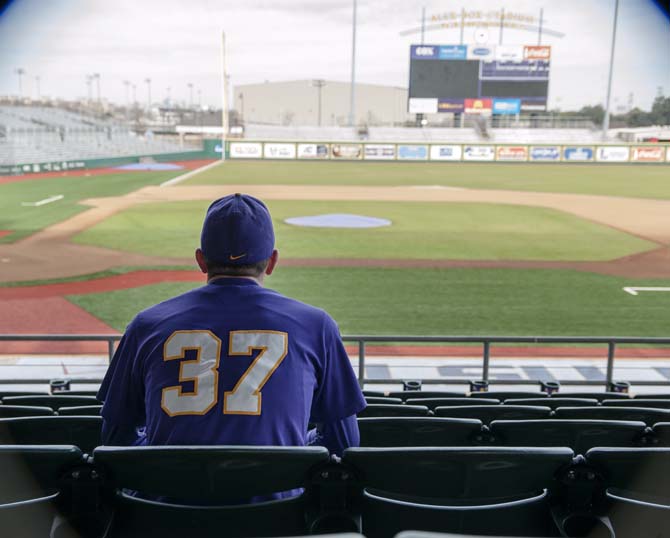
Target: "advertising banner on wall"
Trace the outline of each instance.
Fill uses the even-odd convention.
[[[328,146],[327,144],[298,144],[297,155],[298,159],[327,159],[329,155]]]
[[[506,98],[504,99],[493,99],[493,106],[492,110],[493,114],[515,115],[520,113],[521,109],[521,99],[510,99]]]
[[[264,158],[269,159],[296,159],[296,148],[295,144],[289,143],[264,143]]]
[[[482,63],[480,80],[495,79],[506,79],[545,80],[549,78],[550,64],[546,61],[541,61],[504,62],[486,62]]]
[[[491,61],[495,59],[495,47],[490,45],[472,45],[467,48],[466,58],[469,60],[474,60]]]
[[[564,160],[569,161],[592,161],[594,157],[594,152],[592,147],[585,147],[581,146],[579,147],[564,147],[563,152],[563,156]]]
[[[463,147],[463,160],[470,161],[493,161],[495,158],[495,150],[494,146],[480,145],[469,145]]]
[[[391,160],[395,159],[395,145],[391,144],[366,144],[364,148],[364,158],[372,160]]]
[[[398,145],[398,159],[405,160],[426,160],[428,157],[428,147],[424,145]]]
[[[411,59],[416,59],[425,60],[429,59],[442,60],[465,60],[467,56],[467,45],[435,45],[423,44],[421,45],[412,45],[410,48],[410,53]]]
[[[523,54],[525,60],[550,60],[551,56],[551,46],[524,46],[524,50]]]
[[[464,99],[465,112],[469,114],[479,114],[490,115],[492,112],[492,99]]]
[[[248,142],[232,142],[230,145],[230,154],[231,158],[252,158],[250,159],[263,158],[262,143]]]
[[[496,160],[501,161],[528,161],[528,150],[526,146],[498,146],[496,149]]]
[[[337,159],[360,159],[362,156],[362,144],[354,144],[342,143],[340,144],[331,144],[331,154],[332,158]]]
[[[495,60],[505,62],[521,62],[524,58],[524,47],[519,45],[520,46],[512,45],[497,45],[495,52]]]
[[[630,155],[630,148],[626,146],[601,146],[597,148],[596,155],[596,160],[600,162],[628,162]]]
[[[531,146],[529,152],[529,157],[531,161],[559,161],[561,156],[560,147],[558,146]]]
[[[462,149],[460,145],[431,145],[430,150],[430,160],[456,161],[461,161]]]
[[[664,155],[664,148],[659,146],[644,146],[642,147],[636,147],[632,148],[632,160],[638,162],[662,162]]]
[[[666,150],[666,160],[669,164],[670,162],[670,146],[668,146]]]

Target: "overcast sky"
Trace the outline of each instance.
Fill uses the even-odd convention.
[[[202,91],[202,104],[220,104],[220,33],[225,29],[228,45],[228,70],[233,85],[266,81],[319,78],[344,81],[350,80],[352,0],[14,0],[0,18],[0,95],[18,94],[17,67],[25,69],[24,94],[36,94],[35,76],[39,76],[42,94],[70,98],[86,96],[85,74],[100,73],[102,97],[123,104],[125,97],[124,79],[136,84],[138,100],[146,101],[147,89],[146,78],[151,78],[153,100],[165,99],[169,85],[173,100],[189,100],[189,82]],[[420,41],[419,35],[399,35],[405,30],[420,26],[421,6],[426,6],[428,16],[465,8],[488,10],[501,9],[537,16],[543,7],[546,28],[563,33],[565,37],[545,36],[544,43],[553,45],[550,90],[550,106],[568,109],[604,102],[615,0],[508,0],[504,2],[473,0],[459,3],[443,0],[358,0],[358,32],[357,81],[407,87],[409,68],[409,45]],[[635,106],[648,109],[660,86],[670,96],[670,21],[651,0],[620,0],[613,92],[613,107],[626,105],[632,92]],[[441,44],[458,43],[459,29],[440,29],[426,33],[426,43]],[[503,42],[511,44],[535,44],[537,35],[519,30],[505,29]],[[498,43],[498,29],[489,30],[489,42]],[[465,42],[474,42],[474,29],[466,29]]]

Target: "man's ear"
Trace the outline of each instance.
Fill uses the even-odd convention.
[[[198,265],[202,273],[207,274],[208,272],[207,263],[204,254],[200,248],[197,248],[195,252],[195,258]]]
[[[266,269],[265,272],[266,275],[271,275],[275,268],[278,262],[279,256],[279,254],[278,250],[274,249],[270,258],[270,260]]]

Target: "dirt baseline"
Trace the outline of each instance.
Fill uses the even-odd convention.
[[[475,202],[551,208],[602,224],[651,241],[659,246],[655,250],[607,262],[573,262],[430,260],[354,260],[304,259],[282,260],[283,265],[324,266],[429,267],[546,268],[573,269],[627,277],[670,278],[670,201],[586,195],[467,189],[433,186],[372,187],[368,186],[224,185],[208,186],[175,185],[168,187],[146,187],[124,196],[84,200],[90,209],[13,244],[0,244],[0,283],[77,276],[129,265],[140,266],[192,265],[192,259],[152,257],[126,253],[98,247],[73,244],[69,241],[72,236],[101,222],[113,215],[137,204],[193,200],[210,200],[236,192],[245,192],[266,200],[306,200],[444,202]]]

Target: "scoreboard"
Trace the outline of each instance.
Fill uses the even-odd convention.
[[[523,111],[545,111],[547,104],[551,51],[549,46],[517,45],[422,45],[411,45],[410,52],[410,77],[408,107],[410,113],[436,113],[441,112],[491,114],[517,114]]]

